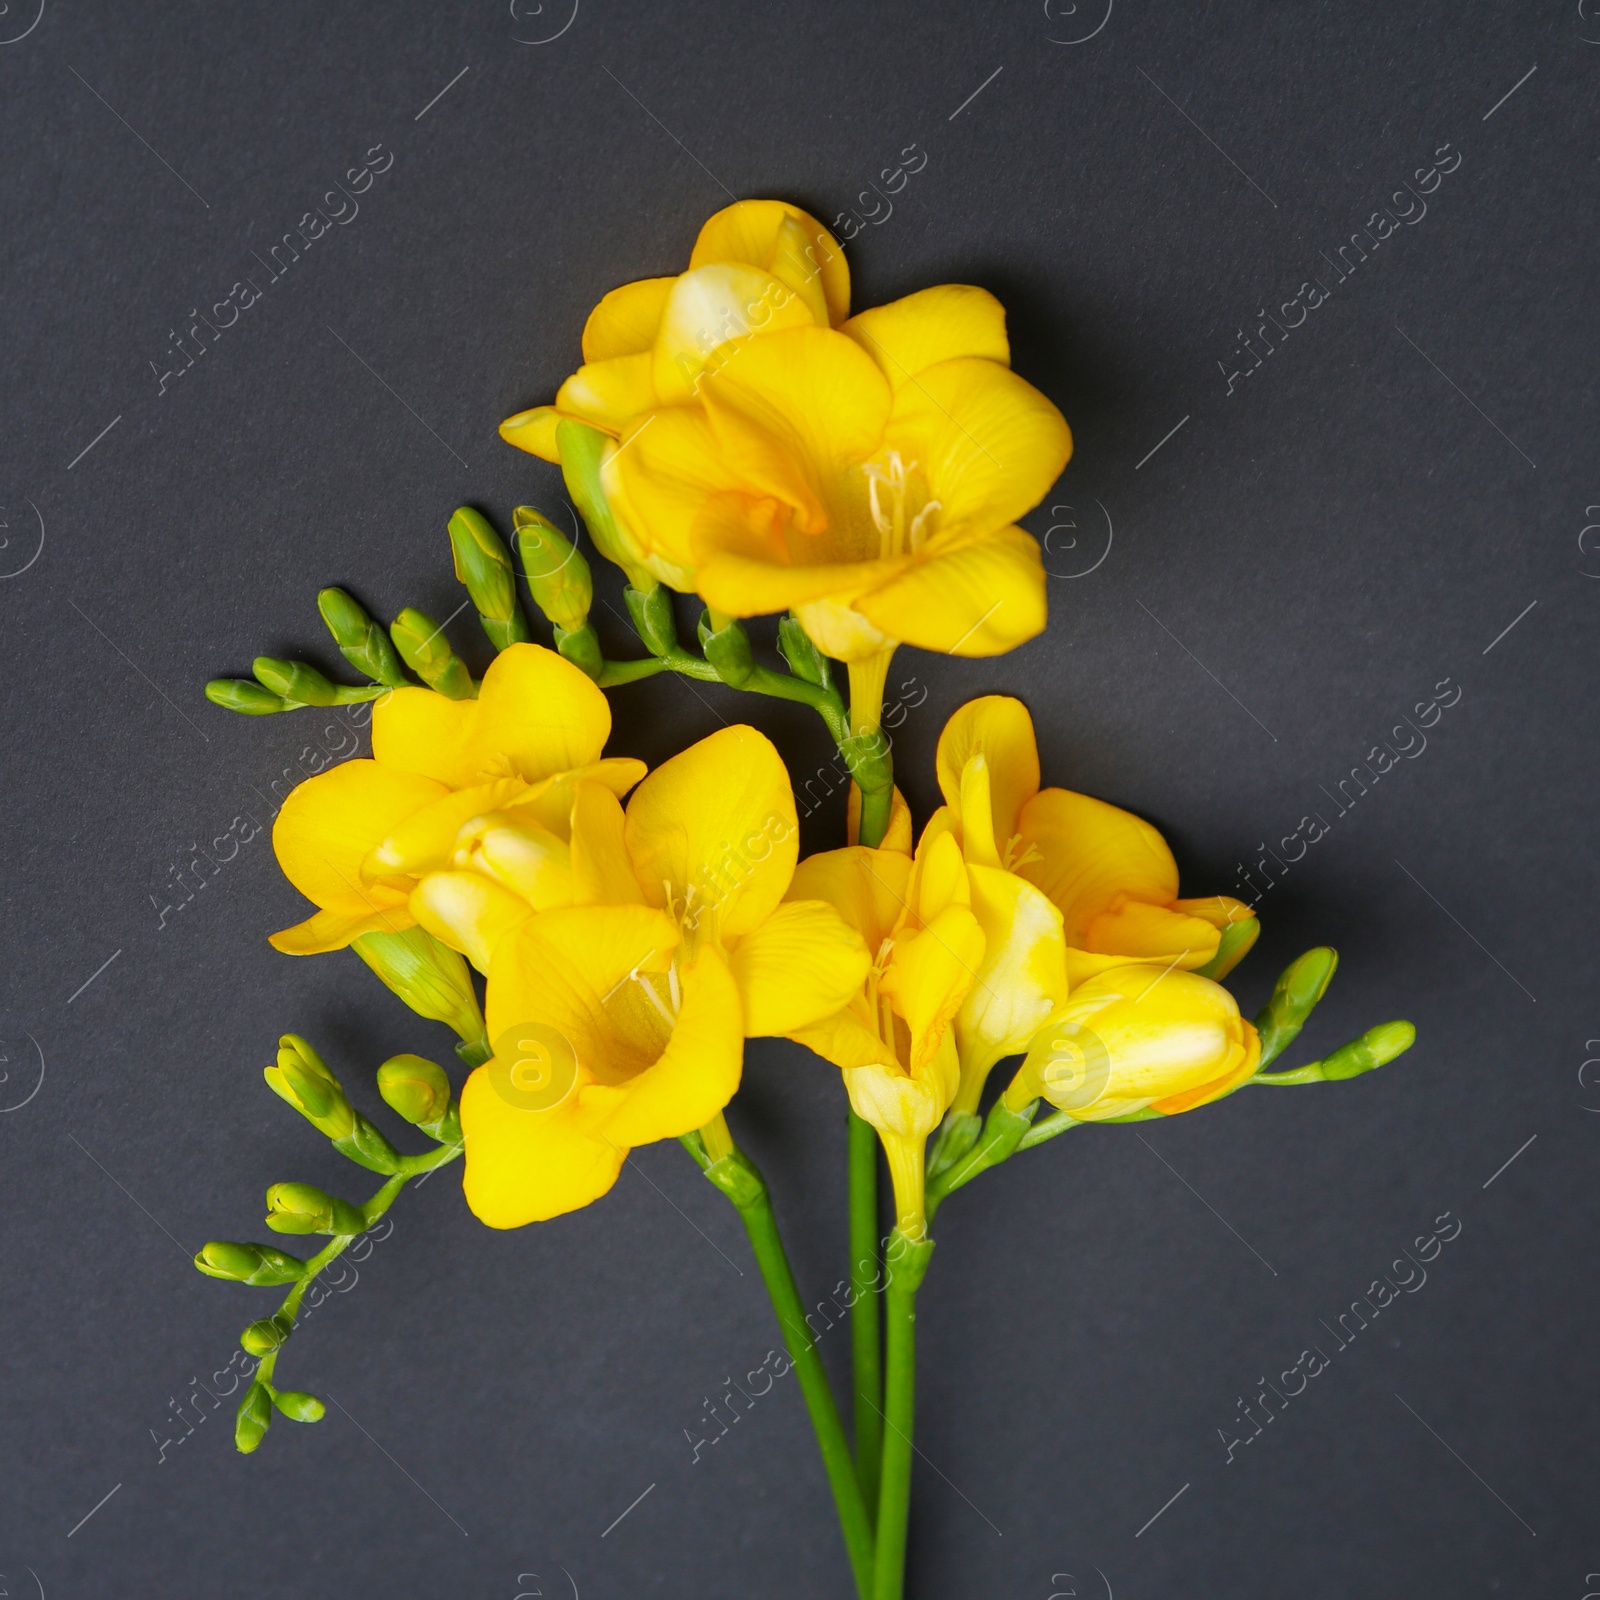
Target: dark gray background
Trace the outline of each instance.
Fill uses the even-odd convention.
[[[234,1455],[226,1411],[184,1431],[172,1410],[276,1296],[201,1279],[187,1258],[207,1237],[259,1237],[263,1187],[289,1177],[360,1189],[259,1079],[278,1032],[301,1028],[358,1084],[392,1051],[449,1049],[344,955],[296,962],[264,943],[302,910],[259,838],[159,928],[171,868],[262,800],[324,718],[234,719],[199,694],[262,650],[335,663],[312,607],[318,585],[346,582],[381,613],[458,605],[442,529],[455,504],[564,506],[557,473],[496,439],[503,415],[550,397],[604,288],[681,268],[700,222],[732,196],[784,195],[830,220],[914,142],[930,160],[849,248],[858,307],[942,280],[987,285],[1008,305],[1016,366],[1065,410],[1077,455],[1032,525],[1054,574],[1048,635],[994,662],[900,655],[899,775],[921,820],[934,802],[931,753],[946,714],[978,691],[1021,693],[1037,717],[1047,778],[1132,806],[1167,831],[1191,894],[1237,889],[1236,866],[1319,808],[1334,827],[1265,899],[1265,937],[1236,982],[1248,1009],[1298,949],[1332,941],[1345,963],[1298,1060],[1397,1014],[1421,1030],[1403,1063],[1347,1086],[1241,1097],[1153,1129],[1085,1130],[1015,1162],[949,1204],[926,1294],[911,1589],[933,1597],[1584,1595],[1600,1562],[1595,1473],[1593,1150],[1600,1139],[1592,838],[1596,336],[1596,6],[1460,4],[773,5],[292,7],[71,4],[14,0],[0,17],[7,382],[0,460],[4,856],[0,1564],[7,1594],[54,1596],[843,1596],[849,1580],[792,1380],[693,1465],[684,1430],[777,1340],[734,1215],[673,1144],[639,1152],[605,1201],[553,1224],[497,1235],[469,1217],[452,1175],[401,1201],[393,1233],[296,1338],[280,1375],[338,1401],[316,1429],[280,1423],[253,1459]],[[731,1120],[770,1175],[805,1286],[820,1295],[843,1271],[841,1092],[836,1073],[787,1044],[756,1045]],[[396,158],[359,205],[163,396],[151,374],[181,316],[224,296],[262,250],[380,141]],[[661,680],[618,692],[615,749],[657,760],[728,719],[750,718],[780,739],[800,780],[830,756],[820,728],[773,704]],[[1446,1210],[1463,1224],[1427,1279],[1340,1354],[1319,1329]],[[1446,676],[1464,691],[1419,753],[1340,819],[1321,796]],[[1319,262],[1448,141],[1464,159],[1408,225],[1341,286]],[[1230,397],[1218,369],[1254,316],[1320,273],[1333,296]],[[1216,1430],[1313,1342],[1332,1366],[1230,1465]],[[843,841],[836,804],[809,819],[808,848]],[[450,635],[481,668],[485,647],[461,617]]]

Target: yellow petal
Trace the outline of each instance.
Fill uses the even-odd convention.
[[[787,770],[770,740],[752,728],[737,725],[720,730],[663,764],[639,785],[626,809],[625,833],[636,876],[650,904],[667,906],[669,898],[685,919],[698,926],[708,910],[713,912],[708,930],[728,941],[757,927],[783,899],[799,852],[797,818]]]
[[[571,853],[573,902],[578,905],[640,903],[642,898],[625,846],[623,810],[616,795],[601,784],[583,782],[577,786],[571,812]]]
[[[1228,1065],[1217,1077],[1193,1089],[1152,1101],[1151,1107],[1165,1115],[1179,1114],[1225,1096],[1254,1076],[1260,1064],[1260,1042],[1258,1033],[1251,1023],[1240,1020],[1244,1039],[1231,1050]]]
[[[1158,830],[1134,815],[1086,795],[1051,787],[1041,791],[1024,805],[1018,825],[1023,845],[1033,848],[1017,869],[1062,909],[1067,944],[1088,949],[1088,928],[1095,918],[1113,906],[1119,895],[1157,905],[1172,905],[1178,891],[1177,865]]]
[[[623,285],[603,296],[588,318],[582,336],[582,350],[585,363],[595,363],[648,351],[653,343],[669,294],[676,279],[670,276],[640,280]]]
[[[1021,808],[1039,789],[1040,770],[1032,717],[1020,700],[999,695],[980,697],[960,707],[947,722],[938,743],[936,762],[938,781],[946,801],[962,820],[962,774],[970,758],[981,753],[987,761],[994,838],[1002,853],[1017,832]]]
[[[1019,527],[1004,527],[969,543],[939,548],[880,585],[858,595],[854,607],[887,636],[924,648],[966,657],[995,655],[1012,649],[1043,631],[1046,615],[1043,571],[1037,543]]]
[[[573,903],[573,881],[569,844],[544,828],[512,820],[508,812],[489,812],[473,819],[458,834],[452,863],[460,871],[480,874],[500,884],[538,911]]]
[[[738,991],[723,954],[709,945],[681,970],[682,1002],[669,1041],[658,1059],[626,1084],[596,1131],[603,1137],[625,1147],[677,1137],[701,1127],[726,1106],[738,1088],[742,1070],[743,1032]],[[600,1099],[593,1090],[585,1096]]]
[[[840,331],[856,340],[871,354],[895,389],[930,367],[947,360],[965,357],[984,358],[1008,367],[1010,355],[1003,306],[984,289],[961,285],[941,285],[922,290],[890,303],[857,314],[842,325]]]
[[[370,891],[380,908],[363,913],[323,910],[301,923],[270,935],[269,943],[282,954],[300,955],[322,953],[344,948],[360,935],[370,932],[400,932],[415,924],[402,896],[388,890]]]
[[[493,1228],[514,1228],[576,1210],[605,1194],[615,1182],[626,1152],[579,1130],[572,1105],[564,1104],[550,1110],[527,1109],[504,1098],[495,1087],[494,1064],[473,1071],[462,1092],[460,1113],[465,1143],[464,1194],[475,1216]]]
[[[362,863],[362,876],[367,880],[405,875],[414,877],[428,871],[442,870],[450,866],[459,831],[469,819],[512,801],[527,790],[527,784],[519,778],[506,778],[446,794],[413,812],[374,846]]]
[[[932,497],[940,502],[939,527],[945,532],[983,532],[1013,522],[1040,501],[1060,474],[1071,453],[1071,434],[1060,412],[1044,395],[1006,368],[992,361],[961,357],[929,367],[895,393],[894,412],[884,438],[885,446],[920,464]]]
[[[1000,852],[996,842],[989,766],[985,754],[978,752],[969,757],[961,771],[957,812],[963,822],[961,848],[967,862],[990,867],[1000,867]]]
[[[1206,897],[1175,900],[1173,909],[1188,916],[1200,918],[1222,931],[1237,922],[1253,919],[1257,916],[1253,908],[1230,896],[1216,895]]]
[[[634,758],[610,757],[556,774],[529,787],[516,802],[503,808],[518,822],[531,822],[566,840],[570,835],[572,812],[580,786],[586,783],[597,784],[619,799],[640,781],[648,770],[645,763]]]
[[[1090,919],[1084,933],[1083,948],[1089,952],[1119,955],[1126,960],[1173,962],[1186,970],[1205,965],[1215,955],[1220,937],[1218,927],[1202,918],[1187,916],[1163,906],[1129,900]]]
[[[875,955],[893,932],[906,907],[912,864],[910,857],[896,851],[854,846],[810,856],[800,862],[795,870],[788,898],[794,901],[822,900],[833,906],[862,937],[868,952]]]
[[[909,1066],[913,1072],[930,1061],[944,1040],[945,1033],[976,979],[984,954],[984,935],[972,911],[963,905],[949,904],[911,941],[897,941],[889,970],[879,988],[890,995],[895,1013],[905,1019],[911,1037]]]
[[[864,941],[832,905],[819,901],[801,901],[782,904],[764,922],[736,942],[729,961],[743,1004],[747,1037],[786,1035],[824,1019],[843,1007],[863,987],[871,961]]]
[[[624,437],[621,448],[608,458],[602,470],[602,483],[609,502],[644,550],[657,552],[680,564],[694,561],[694,523],[708,500],[726,487],[727,477],[708,419],[699,407],[666,407],[641,418]]]
[[[766,335],[781,328],[816,326],[804,298],[765,269],[741,263],[725,262],[699,267],[680,276],[672,287],[652,350],[649,371],[657,394],[664,404],[680,403],[694,397],[712,352],[729,341],[754,334]]]
[[[533,912],[527,901],[500,884],[476,872],[448,871],[427,874],[412,893],[408,904],[415,920],[438,940],[462,954],[480,971],[488,973],[495,950],[507,934],[517,931]]]
[[[848,315],[850,285],[848,264],[835,238],[814,218],[794,205],[772,200],[741,201],[714,214],[702,228],[690,259],[691,268],[718,261],[742,261],[771,270],[779,247],[780,230],[787,219],[798,223],[811,240],[808,263],[818,268],[832,323],[838,324]]]
[[[843,1079],[854,1111],[888,1139],[922,1141],[939,1124],[954,1092],[951,1078],[958,1069],[954,1049],[947,1033],[931,1061],[944,1070],[926,1071],[911,1076],[898,1067],[875,1065],[843,1071]],[[920,1166],[920,1147],[916,1153]]]
[[[894,1066],[894,1051],[879,1039],[872,1025],[869,1011],[864,998],[834,1014],[806,1027],[794,1030],[789,1036],[825,1060],[842,1069],[879,1065]]]
[[[498,433],[507,443],[552,463],[559,463],[560,457],[555,434],[562,417],[554,406],[542,406],[518,413],[504,420],[499,426]]]
[[[771,496],[795,509],[797,530],[816,535],[828,527],[848,473],[878,450],[890,415],[890,387],[868,355],[843,334],[810,326],[791,328],[739,341],[705,374],[702,399],[727,469],[750,494]],[[866,549],[837,551],[858,558]],[[877,531],[872,529],[872,554],[877,554]]]
[[[320,907],[360,917],[403,900],[403,895],[369,888],[361,881],[361,864],[370,850],[394,827],[447,792],[441,783],[409,773],[393,771],[379,761],[358,759],[339,764],[295,787],[280,810],[273,829],[273,847],[283,871],[295,888]]]
[[[971,896],[967,868],[954,835],[948,832],[934,833],[931,829],[925,831],[916,853],[915,868],[908,897],[919,921],[925,926],[931,924],[944,909],[951,905],[969,906]]]
[[[785,218],[780,226],[769,265],[771,273],[801,298],[812,321],[818,326],[827,327],[834,321],[823,286],[820,263],[813,235],[794,218]]]
[[[757,616],[792,608],[801,614],[801,623],[822,652],[838,660],[862,660],[883,652],[885,634],[896,641],[902,636],[879,628],[858,612],[846,622],[871,636],[857,648],[840,635],[830,616],[818,616],[815,609],[842,596],[846,603],[868,586],[890,584],[901,575],[914,571],[914,557],[903,555],[861,561],[801,564],[710,550],[697,542],[696,586],[708,604],[739,616]]]
[[[983,1073],[1004,1056],[1024,1051],[1046,1020],[1068,999],[1066,951],[1061,914],[1038,889],[1008,871],[968,864],[973,912],[984,935],[983,963],[956,1019],[957,1039],[965,1066]]]
[[[574,417],[611,434],[619,434],[631,420],[652,408],[657,398],[652,378],[652,359],[648,351],[583,365],[563,383],[556,396],[556,408],[563,417]]]

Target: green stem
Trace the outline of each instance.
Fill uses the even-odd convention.
[[[883,1435],[883,1389],[880,1309],[877,1295],[882,1287],[877,1242],[877,1137],[875,1129],[851,1109],[848,1113],[849,1161],[849,1222],[852,1350],[856,1469],[867,1506],[877,1504]]]
[[[733,1153],[702,1167],[706,1177],[727,1195],[739,1213],[780,1325],[793,1368],[797,1374],[832,1492],[860,1600],[872,1600],[873,1537],[871,1524],[839,1413],[804,1313],[803,1305],[779,1234],[767,1186],[752,1162],[737,1148]],[[689,1145],[699,1163],[705,1153]]]
[[[911,1241],[896,1228],[890,1247],[891,1276],[886,1293],[886,1331],[885,1432],[877,1526],[873,1600],[902,1600],[911,1486],[915,1397],[915,1348],[916,1294],[932,1253],[932,1240]]]

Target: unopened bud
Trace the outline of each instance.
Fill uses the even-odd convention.
[[[279,1348],[289,1337],[293,1330],[293,1323],[279,1314],[269,1318],[254,1321],[243,1329],[240,1336],[241,1347],[249,1354],[259,1357],[267,1356]]]
[[[236,1412],[235,1447],[241,1453],[250,1454],[258,1447],[272,1421],[272,1406],[267,1387],[259,1382],[253,1382]]]
[[[336,687],[323,673],[306,664],[290,660],[260,656],[252,663],[252,669],[260,683],[272,692],[299,704],[317,706],[330,706],[337,703]]]
[[[278,1183],[267,1189],[267,1225],[280,1233],[297,1234],[354,1235],[365,1231],[367,1224],[361,1212],[347,1202],[328,1195],[311,1185],[296,1183]]]
[[[313,1423],[322,1420],[326,1413],[325,1404],[316,1396],[300,1391],[278,1390],[272,1396],[272,1402],[280,1413],[291,1420],[307,1423]]]
[[[813,642],[798,619],[792,613],[781,619],[778,629],[778,647],[794,675],[823,688],[830,688],[830,671],[827,659]]]
[[[276,1064],[263,1070],[268,1086],[329,1138],[336,1141],[348,1136],[355,1125],[355,1114],[340,1085],[310,1045],[301,1036],[285,1035],[281,1040]]]
[[[451,1085],[442,1067],[431,1061],[414,1054],[400,1054],[383,1063],[377,1071],[378,1090],[386,1103],[410,1124],[421,1126],[436,1124],[448,1113],[451,1097]]]
[[[585,558],[558,528],[534,508],[523,506],[514,511],[517,543],[523,570],[535,603],[551,623],[569,634],[583,627],[593,601],[592,573]]]
[[[489,1057],[483,1016],[465,959],[419,926],[400,932],[374,932],[357,936],[351,947],[393,992],[419,1015],[451,1026],[463,1042],[462,1057],[472,1050],[474,1067]]]
[[[454,700],[465,700],[475,697],[475,687],[465,663],[456,655],[443,634],[442,627],[416,608],[408,607],[402,610],[390,630],[393,641],[404,662],[434,690]]]
[[[643,563],[643,551],[617,521],[601,486],[601,467],[610,439],[598,430],[573,418],[564,418],[557,426],[557,445],[565,484],[600,554],[623,569],[632,588],[645,591],[657,581]]]
[[[531,635],[517,598],[515,574],[508,548],[488,520],[473,507],[462,506],[452,516],[448,526],[456,578],[466,586],[488,637],[499,651],[512,643],[529,641]]]
[[[1316,947],[1297,958],[1279,977],[1270,998],[1255,1022],[1261,1041],[1261,1063],[1264,1067],[1278,1056],[1297,1037],[1314,1008],[1324,995],[1337,967],[1337,953],[1329,947]]]
[[[211,1277],[256,1286],[273,1286],[297,1282],[304,1276],[305,1262],[276,1248],[262,1245],[212,1240],[193,1259],[198,1270]]]
[[[222,708],[244,715],[267,715],[290,709],[281,696],[272,692],[249,680],[231,679],[218,679],[207,682],[204,690],[207,699]]]
[[[351,665],[375,682],[390,687],[405,687],[409,682],[392,642],[381,626],[346,592],[336,587],[328,587],[320,591],[317,598],[318,609],[342,654]]]
[[[1379,1025],[1369,1030],[1358,1039],[1339,1048],[1321,1062],[1322,1075],[1328,1082],[1349,1079],[1386,1064],[1405,1052],[1415,1042],[1416,1030],[1411,1022],[1400,1020]]]
[[[671,599],[672,592],[665,584],[655,583],[643,592],[630,586],[624,588],[624,599],[635,629],[648,650],[658,657],[671,653],[677,646],[676,622]]]

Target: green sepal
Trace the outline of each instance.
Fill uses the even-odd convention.
[[[636,632],[652,655],[664,657],[678,648],[676,621],[671,596],[672,592],[665,584],[657,583],[642,592],[628,585],[624,589],[624,600]]]
[[[350,1134],[357,1118],[339,1083],[314,1050],[302,1037],[290,1034],[282,1037],[276,1065],[264,1068],[264,1077],[270,1088],[331,1140],[337,1142]]]
[[[279,1286],[300,1281],[305,1276],[306,1262],[274,1247],[256,1244],[225,1241],[210,1241],[193,1257],[196,1268],[205,1275],[222,1280],[239,1282],[252,1286]]]
[[[252,669],[258,681],[270,691],[302,705],[325,707],[336,703],[335,685],[321,672],[307,664],[285,659],[260,656],[252,664]]]
[[[322,1420],[326,1413],[326,1407],[323,1401],[311,1394],[299,1391],[277,1390],[271,1394],[272,1403],[278,1411],[288,1419],[304,1423],[314,1423]]]
[[[206,698],[215,705],[239,714],[255,716],[272,714],[297,708],[297,704],[291,704],[253,681],[238,679],[218,679],[207,682],[204,691]]]
[[[1088,1125],[1060,1110],[1054,1110],[1045,1116],[1038,1119],[1023,1136],[1018,1148],[1019,1152],[1031,1149],[1073,1128]]]
[[[448,1114],[452,1093],[450,1081],[443,1068],[434,1062],[415,1054],[405,1053],[386,1060],[378,1069],[376,1082],[383,1100],[408,1123],[419,1126],[437,1123]]]
[[[457,1056],[470,1068],[475,1068],[486,1063],[493,1056],[493,1049],[484,1034],[471,1038],[463,1038],[455,1047]]]
[[[1020,1111],[1013,1110],[1003,1097],[995,1101],[983,1124],[980,1136],[963,1156],[952,1163],[928,1185],[926,1205],[930,1218],[944,1198],[990,1168],[1003,1162],[1016,1152],[1030,1127],[1039,1102],[1032,1100]]]
[[[1217,951],[1209,962],[1196,970],[1196,975],[1218,981],[1227,976],[1251,950],[1259,937],[1261,926],[1259,918],[1251,917],[1229,923],[1222,931]]]
[[[461,954],[447,947],[419,926],[399,932],[369,932],[352,940],[352,949],[394,993],[419,1015],[449,1025],[465,1043],[457,1049],[467,1060],[466,1049],[483,1050],[479,1058],[468,1063],[475,1066],[488,1059],[484,1020],[467,963]]]
[[[284,1344],[293,1332],[293,1322],[279,1313],[270,1317],[252,1322],[243,1329],[240,1336],[240,1345],[248,1354],[260,1357],[270,1355]]]
[[[536,605],[551,624],[568,632],[580,629],[587,619],[593,598],[593,578],[587,560],[549,519],[532,507],[522,506],[514,510],[516,537],[524,576]]]
[[[721,681],[731,687],[742,688],[750,681],[756,670],[749,637],[742,623],[734,619],[719,630],[711,631],[703,617],[700,632],[703,652],[707,661],[711,663]]]
[[[780,620],[778,627],[778,647],[793,674],[824,689],[831,689],[831,673],[827,657],[820,652],[795,615],[791,612]]]
[[[468,669],[443,636],[442,627],[417,608],[407,607],[402,610],[390,629],[392,639],[403,660],[428,686],[454,700],[474,699],[477,691]]]
[[[354,1113],[352,1130],[346,1135],[332,1140],[333,1147],[348,1159],[365,1168],[381,1175],[390,1176],[399,1171],[402,1159],[400,1154],[380,1130],[359,1113]]]
[[[1338,965],[1337,953],[1331,947],[1316,947],[1299,956],[1278,978],[1271,996],[1255,1022],[1261,1041],[1261,1067],[1268,1065],[1297,1037],[1314,1008],[1326,992]]]
[[[268,1387],[260,1381],[252,1383],[240,1405],[236,1416],[235,1443],[238,1453],[249,1454],[256,1450],[271,1424],[272,1418],[272,1406]]]
[[[945,1116],[927,1160],[927,1177],[931,1181],[936,1179],[969,1151],[976,1142],[983,1125],[983,1119],[976,1112],[951,1109]]]
[[[880,728],[870,728],[839,741],[839,750],[853,779],[864,795],[881,794],[892,791],[893,773],[891,746]]]
[[[891,1231],[885,1254],[885,1264],[888,1268],[890,1285],[900,1293],[914,1293],[920,1286],[927,1272],[936,1241],[927,1237],[914,1241],[897,1227]]]
[[[410,682],[388,635],[354,598],[338,587],[328,587],[319,591],[317,598],[319,612],[346,661],[374,682],[392,688],[408,686]]]
[[[591,624],[585,621],[581,626],[569,632],[556,625],[553,630],[557,651],[565,659],[571,662],[593,680],[598,679],[605,665],[599,639]]]
[[[1148,1106],[1139,1110],[1113,1117],[1093,1119],[1101,1125],[1116,1125],[1163,1119],[1167,1115]]]
[[[268,1214],[265,1223],[277,1232],[289,1234],[320,1234],[332,1236],[352,1236],[363,1232],[368,1225],[361,1211],[347,1202],[329,1195],[312,1185],[296,1183],[278,1183],[267,1189]]]
[[[736,1207],[742,1211],[761,1203],[767,1192],[764,1180],[759,1172],[740,1150],[735,1151],[703,1168],[704,1176],[724,1193]]]

